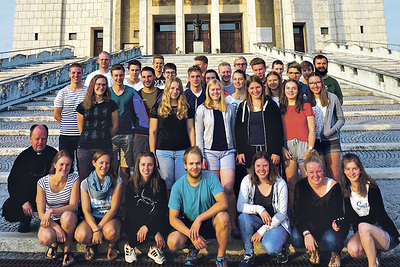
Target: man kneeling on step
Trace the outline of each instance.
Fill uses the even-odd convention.
[[[170,215],[170,224],[174,229],[168,236],[167,243],[170,250],[174,251],[189,247],[189,252],[186,259],[185,265],[190,266],[194,265],[198,251],[203,248],[207,247],[207,242],[206,238],[213,238],[216,236],[218,244],[218,253],[216,262],[217,266],[227,266],[227,262],[225,258],[226,247],[231,233],[231,227],[228,213],[225,211],[228,205],[225,193],[215,173],[211,171],[201,169],[203,158],[201,150],[196,146],[186,149],[183,158],[185,167],[187,174],[182,177],[173,185],[169,201]]]

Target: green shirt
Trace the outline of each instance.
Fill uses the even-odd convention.
[[[155,92],[149,93],[145,93],[142,89],[142,96],[144,103],[149,111],[151,110],[155,103],[157,98],[158,92],[158,90],[153,91]]]
[[[325,86],[326,90],[336,95],[339,99],[343,98],[343,95],[339,84],[336,79],[333,78],[329,76],[327,78],[323,79]]]

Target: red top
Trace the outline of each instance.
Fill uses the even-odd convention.
[[[303,110],[300,110],[300,113],[297,113],[295,109],[295,105],[288,105],[286,114],[282,116],[283,127],[284,133],[284,141],[292,140],[292,139],[296,138],[301,141],[308,142],[308,132],[309,134],[307,119],[308,116],[314,116],[314,113],[310,104],[308,103],[304,103]]]

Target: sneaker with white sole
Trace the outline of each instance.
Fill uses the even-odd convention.
[[[137,257],[135,251],[135,249],[131,247],[130,246],[129,244],[125,244],[124,247],[125,257],[125,261],[129,263],[134,263],[132,262],[137,261]]]
[[[156,247],[152,248],[151,246],[148,253],[148,257],[154,260],[155,263],[159,264],[163,264],[166,260],[165,256],[164,256],[163,252],[160,248]]]

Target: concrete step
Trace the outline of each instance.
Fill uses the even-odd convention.
[[[345,99],[343,103],[343,106],[347,106],[362,105],[385,105],[398,104],[398,102],[394,100],[389,99],[385,100],[349,100]]]
[[[344,114],[345,118],[350,117],[361,117],[380,116],[400,116],[400,110],[390,110],[372,111],[363,111],[359,110],[361,111],[345,111]]]
[[[344,97],[357,96],[373,96],[373,93],[371,92],[354,91],[346,91],[342,90],[342,93]]]
[[[25,110],[28,111],[37,110],[50,111],[54,111],[53,102],[49,102],[49,105],[43,106],[10,106],[9,105],[8,110],[17,111],[21,111]]]

